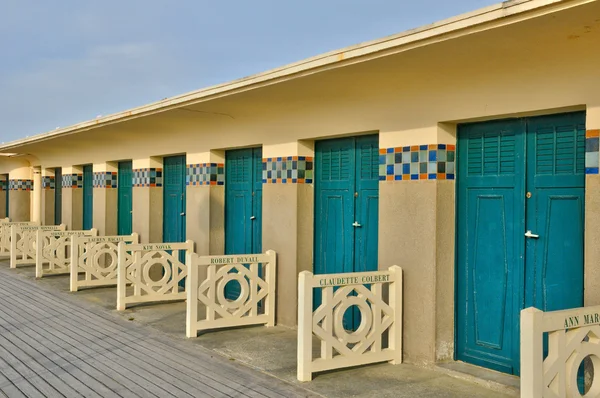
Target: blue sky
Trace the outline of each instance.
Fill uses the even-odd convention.
[[[0,0],[0,142],[5,142],[66,126],[211,85],[250,75],[325,52],[396,33],[499,2],[494,0],[258,0],[125,0],[82,1],[78,0],[45,1],[41,0]]]

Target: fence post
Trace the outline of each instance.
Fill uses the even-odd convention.
[[[35,263],[36,267],[35,270],[35,274],[36,278],[42,278],[43,270],[42,271],[43,263],[43,239],[42,234],[44,233],[40,230],[35,231],[36,239],[35,243],[36,249],[36,256]]]
[[[139,235],[135,232],[134,231],[131,235],[133,239],[132,244],[138,244],[139,242]]]
[[[71,239],[70,272],[70,291],[75,293],[78,289],[77,285],[79,268],[78,266],[79,262],[79,247],[78,237],[74,235]]]
[[[16,246],[17,241],[16,236],[17,236],[16,231],[17,226],[11,226],[10,229],[10,268],[16,268],[16,263],[17,257],[16,250],[17,244]]]
[[[299,381],[312,381],[312,372],[311,368],[312,362],[312,332],[313,302],[313,289],[312,284],[313,274],[308,271],[304,271],[299,274],[298,301],[298,349],[297,377]]]
[[[197,337],[198,305],[199,274],[198,269],[199,265],[197,260],[198,256],[190,251],[186,251],[186,259],[185,261],[187,269],[187,276],[185,284],[186,294],[186,335],[188,338]]]
[[[125,242],[119,242],[118,245],[117,268],[117,310],[121,311],[125,310],[126,305],[124,301],[126,294],[125,290],[126,288],[126,257]]]
[[[520,318],[521,373],[520,378],[520,385],[521,397],[526,398],[541,398],[543,395],[543,332],[542,328],[543,318],[543,312],[535,308],[531,307],[521,311]]]
[[[268,250],[266,253],[269,257],[269,261],[265,269],[265,279],[268,285],[268,291],[265,303],[265,312],[268,316],[269,320],[266,325],[267,327],[271,327],[275,326],[275,316],[276,288],[276,252],[272,250]]]
[[[389,271],[394,275],[394,282],[389,285],[389,304],[394,312],[394,322],[390,328],[389,339],[389,347],[394,353],[394,359],[389,362],[392,364],[402,364],[403,336],[403,283],[403,277],[402,268],[396,265],[389,267]]]

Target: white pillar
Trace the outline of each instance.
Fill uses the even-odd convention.
[[[32,217],[32,221],[41,223],[41,214],[42,194],[43,186],[42,188],[41,167],[33,167],[33,196]]]

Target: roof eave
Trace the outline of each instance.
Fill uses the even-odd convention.
[[[209,100],[318,72],[404,51],[411,49],[497,27],[503,25],[592,2],[598,0],[513,0],[487,7],[394,35],[333,51],[258,74],[194,91],[114,114],[0,145],[0,153],[43,141],[77,133],[96,128]]]

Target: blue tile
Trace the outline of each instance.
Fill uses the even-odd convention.
[[[449,180],[454,180],[455,178],[454,174],[446,174],[446,179]]]
[[[586,167],[585,172],[587,174],[599,174],[599,168],[597,167]]]
[[[386,162],[386,155],[379,155],[379,164],[385,164]]]
[[[436,150],[430,150],[429,153],[429,161],[436,161],[437,159],[437,154]]]
[[[410,180],[417,180],[419,179],[419,175],[417,174],[411,174],[410,178],[412,179]]]
[[[394,153],[394,148],[387,148],[386,151],[388,153]]]
[[[385,181],[386,180],[386,176],[384,176],[380,175],[379,178],[380,181]]]
[[[426,150],[428,149],[428,145],[420,145],[419,149],[422,150]]]
[[[402,163],[403,155],[401,152],[397,152],[399,153],[395,153],[395,163],[399,164]]]
[[[428,179],[437,179],[437,174],[433,173],[432,173],[428,175]]]
[[[395,175],[394,179],[397,180],[402,180],[402,176],[400,175]]]
[[[393,175],[394,173],[394,165],[388,165],[386,169],[386,174],[389,175]]]
[[[438,144],[438,149],[446,149],[446,144]]]
[[[586,141],[586,152],[595,152],[599,151],[599,139],[598,137],[595,137],[591,138],[587,138]]]
[[[410,174],[410,165],[408,162],[407,164],[403,164],[403,174]]]
[[[402,152],[410,152],[410,146],[406,146],[402,148]]]

